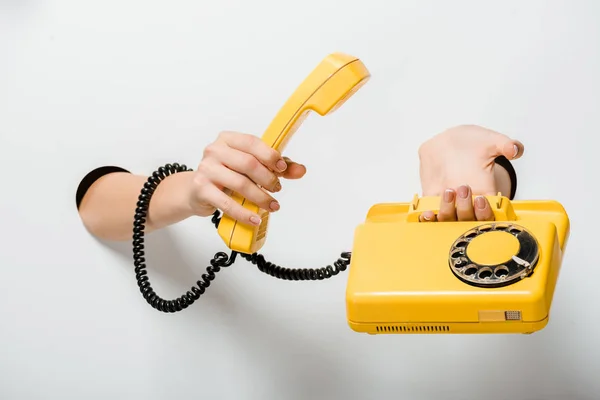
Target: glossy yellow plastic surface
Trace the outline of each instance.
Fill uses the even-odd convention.
[[[334,53],[324,59],[301,84],[283,106],[262,136],[262,140],[270,146],[282,153],[293,135],[312,110],[322,116],[332,113],[338,108],[367,82],[371,74],[358,58],[340,53]],[[227,215],[223,215],[218,228],[219,235],[230,249],[238,252],[250,254],[256,252],[264,245],[266,238],[270,213],[236,193],[232,193],[232,198],[244,207],[259,214],[262,219],[260,226],[255,226],[237,221]]]
[[[347,318],[349,325],[354,331],[373,334],[458,333],[531,333],[541,330],[547,325],[556,284],[570,232],[569,218],[563,206],[555,201],[512,201],[499,195],[488,197],[496,218],[495,222],[418,222],[419,215],[426,210],[438,211],[440,198],[436,197],[415,198],[411,203],[377,204],[370,209],[365,222],[356,228],[346,294]],[[462,281],[452,272],[448,254],[456,240],[472,228],[502,222],[508,222],[524,228],[535,238],[539,252],[537,264],[530,275],[504,287],[477,287]],[[519,250],[520,242],[504,232],[496,231],[479,234],[468,248],[469,256],[479,264],[496,264],[512,257]]]

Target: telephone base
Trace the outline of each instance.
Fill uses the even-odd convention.
[[[416,322],[394,323],[359,323],[348,321],[349,327],[354,331],[358,333],[366,333],[371,335],[392,334],[531,334],[545,328],[549,321],[548,317],[540,321],[530,322],[513,321],[509,322],[449,322],[421,323]]]
[[[353,330],[372,334],[467,333],[533,333],[546,327],[570,231],[569,217],[560,203],[548,200],[511,201],[504,196],[486,196],[496,218],[491,221],[419,222],[419,214],[427,210],[435,209],[440,202],[439,198],[417,198],[409,203],[387,203],[374,205],[369,211],[366,220],[356,228],[346,292],[347,322]]]

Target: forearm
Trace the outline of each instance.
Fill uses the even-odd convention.
[[[83,198],[79,207],[79,212],[85,226],[94,236],[107,240],[124,241],[132,238],[133,220],[138,201],[138,197],[148,177],[127,173],[117,172],[101,177],[91,186]],[[145,233],[160,229],[188,218],[194,215],[188,201],[187,192],[193,172],[184,172],[167,177],[157,188],[152,197],[149,207],[145,228]]]

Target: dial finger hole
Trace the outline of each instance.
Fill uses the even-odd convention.
[[[502,265],[500,266],[499,266],[495,269],[494,274],[497,278],[503,278],[507,276],[509,272],[509,270],[506,266]]]
[[[486,225],[481,227],[480,226],[479,231],[482,233],[488,232],[492,230],[492,226],[490,225]]]
[[[464,254],[463,250],[456,250],[456,251],[452,253],[451,257],[454,258],[458,258],[463,256]]]
[[[475,266],[471,265],[464,271],[464,275],[469,276],[473,276],[477,273],[477,269]]]
[[[479,270],[478,277],[481,279],[489,279],[491,276],[492,278],[493,273],[491,269],[487,267],[486,267]]]

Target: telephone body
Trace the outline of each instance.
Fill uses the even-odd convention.
[[[272,121],[261,138],[266,144],[282,153],[293,135],[312,111],[324,116],[332,113],[341,106],[369,80],[370,73],[365,66],[358,58],[342,53],[333,53],[328,56],[314,69],[289,98]],[[263,247],[266,239],[270,213],[260,208],[234,191],[231,196],[236,202],[249,210],[258,214],[262,220],[260,226],[255,226],[237,221],[227,215],[223,215],[218,226],[218,234],[230,249],[240,253],[251,254],[256,252]]]
[[[386,203],[374,205],[368,212],[365,221],[356,228],[346,291],[346,308],[348,324],[353,331],[371,334],[478,333],[482,334],[503,333],[531,333],[541,330],[547,325],[556,284],[570,232],[569,217],[561,204],[555,201],[512,201],[499,194],[487,198],[494,211],[495,221],[443,222],[419,222],[419,215],[426,210],[439,211],[440,198],[434,196],[420,197],[416,195],[410,203]]]

